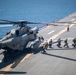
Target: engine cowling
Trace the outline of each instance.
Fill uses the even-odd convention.
[[[38,33],[39,29],[36,27],[35,27],[31,29],[30,28],[29,32],[34,34]]]

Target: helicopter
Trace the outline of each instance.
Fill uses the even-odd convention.
[[[4,37],[0,39],[0,49],[4,49],[3,56],[4,54],[4,61],[8,60],[6,59],[10,57],[10,60],[12,56],[13,58],[15,54],[16,56],[16,53],[20,52],[26,49],[27,46],[29,42],[33,42],[38,39],[36,38],[38,37],[37,34],[39,30],[39,28],[37,27],[32,28],[29,26],[26,25],[29,24],[42,24],[40,23],[35,22],[37,23],[34,22],[30,22],[21,20],[16,22],[5,20],[1,20],[0,24],[13,24],[13,26],[17,25],[15,28],[7,32],[5,36]],[[30,47],[32,45],[31,43]]]
[[[7,32],[5,36],[1,39],[0,40],[0,49],[4,49],[4,53],[3,51],[1,54],[3,53],[4,56],[3,61],[6,61],[11,59],[15,57],[15,55],[16,55],[20,52],[24,50],[26,50],[27,46],[30,42],[35,42],[33,41],[37,40],[38,36],[37,36],[39,29],[38,27],[31,28],[31,27],[26,24],[44,24],[49,25],[58,26],[57,23],[72,23],[70,22],[57,22],[55,21],[51,23],[47,23],[35,22],[30,22],[22,20],[14,22],[15,21],[4,20],[0,19],[0,24],[6,24],[4,25],[8,24],[12,24],[14,27],[15,25],[17,26],[13,29]],[[31,43],[30,47],[32,45]]]

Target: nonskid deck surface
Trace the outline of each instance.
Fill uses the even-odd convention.
[[[6,74],[4,75],[12,75],[12,74],[16,75],[20,74],[18,75],[76,75],[76,49],[72,47],[72,45],[73,41],[72,43],[73,38],[76,38],[76,25],[74,24],[70,24],[71,27],[70,28],[69,32],[66,31],[66,24],[64,24],[64,26],[47,26],[41,29],[40,30],[38,35],[40,36],[42,35],[44,37],[45,41],[50,39],[50,38],[54,39],[52,40],[55,41],[59,38],[61,38],[63,40],[68,39],[69,47],[70,48],[65,48],[63,47],[64,43],[62,40],[61,47],[62,48],[59,48],[55,45],[57,44],[53,44],[52,48],[48,48],[46,51],[46,53],[42,54],[43,53],[39,52],[35,54],[31,54],[24,56],[24,57],[20,62],[19,59],[15,63],[11,64],[5,68],[1,69],[0,71],[1,75],[4,73]],[[65,21],[76,22],[76,13],[72,14],[64,18],[59,20],[60,21]],[[1,60],[1,55],[0,58]]]

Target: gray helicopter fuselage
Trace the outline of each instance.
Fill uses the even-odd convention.
[[[34,27],[36,28],[31,28],[28,32],[22,35],[19,35],[15,37],[10,38],[6,40],[2,40],[1,44],[1,48],[5,49],[7,47],[13,50],[22,50],[27,47],[25,46],[31,41],[35,40],[37,38],[38,28]]]

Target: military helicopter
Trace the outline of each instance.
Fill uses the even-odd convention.
[[[22,51],[25,50],[29,42],[34,41],[36,40],[38,36],[37,35],[37,34],[39,30],[40,29],[36,27],[32,28],[26,24],[44,24],[49,25],[58,26],[57,23],[68,23],[66,22],[56,22],[48,23],[34,22],[22,21],[24,20],[13,22],[15,21],[3,20],[0,19],[0,24],[6,24],[4,25],[9,24],[13,24],[13,26],[17,25],[16,26],[15,28],[11,30],[6,33],[6,37],[5,35],[1,40],[0,38],[0,49],[4,49],[3,55],[4,53],[4,57],[3,61],[6,61],[13,58],[13,56],[14,58],[17,53]],[[70,23],[72,22],[67,22]]]
[[[41,24],[43,23],[35,22],[37,23],[33,22],[23,21],[23,20],[15,22],[6,20],[1,20],[0,24],[13,24],[14,26],[17,25],[14,29],[11,30],[6,33],[6,37],[5,35],[1,40],[0,38],[0,49],[4,49],[6,51],[3,52],[4,56],[4,60],[8,58],[8,57],[12,58],[10,57],[14,57],[14,54],[17,55],[15,54],[26,49],[26,45],[27,46],[29,42],[35,41],[37,38],[37,34],[39,30],[40,29],[36,27],[32,28],[29,26],[26,25],[29,24]]]

